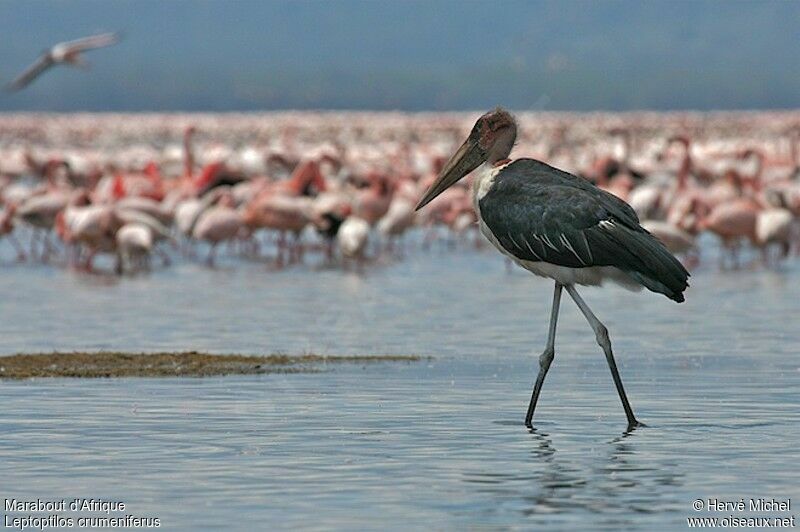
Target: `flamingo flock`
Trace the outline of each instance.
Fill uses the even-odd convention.
[[[474,120],[476,114],[325,113],[291,113],[206,115],[8,114],[0,116],[0,240],[6,263],[26,261],[97,272],[96,256],[111,257],[110,271],[124,275],[168,266],[180,257],[214,267],[223,254],[266,261],[275,269],[310,262],[359,270],[378,257],[403,255],[409,230],[420,231],[423,249],[438,240],[480,245],[468,180],[447,190],[420,214],[413,208]],[[800,253],[800,114],[791,112],[768,113],[666,114],[644,113],[614,114],[522,113],[517,152],[580,175],[631,204],[645,227],[691,268],[701,262],[700,235],[708,232],[719,245],[718,261],[721,268],[740,268],[746,251],[756,264],[771,267]]]

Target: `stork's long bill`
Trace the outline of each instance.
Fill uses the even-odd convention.
[[[479,166],[487,160],[488,155],[480,145],[478,141],[471,135],[447,162],[437,178],[420,200],[415,209],[418,210],[430,202],[447,189]]]

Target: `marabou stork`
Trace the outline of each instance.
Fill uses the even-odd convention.
[[[553,359],[556,328],[562,288],[566,289],[592,328],[607,360],[628,421],[629,430],[641,425],[636,419],[626,395],[613,355],[608,332],[576,290],[575,285],[601,285],[607,278],[631,289],[645,288],[664,295],[677,302],[683,302],[689,274],[680,262],[669,253],[662,243],[640,226],[637,215],[628,204],[585,180],[533,159],[508,159],[516,139],[517,125],[511,114],[500,107],[479,117],[466,141],[451,158],[415,208],[422,208],[449,187],[480,166],[474,178],[472,196],[481,231],[499,251],[524,268],[537,275],[554,279],[555,287],[546,347],[539,359],[540,367],[525,419],[526,426],[532,428],[531,422],[544,379]]]

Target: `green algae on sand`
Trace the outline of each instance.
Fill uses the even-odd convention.
[[[423,359],[418,355],[366,355],[334,356],[307,354],[293,356],[281,354],[264,355],[212,354],[188,351],[184,352],[133,353],[127,352],[66,352],[19,354],[8,356],[0,356],[0,379],[23,379],[41,377],[101,378],[118,377],[200,377],[236,374],[297,373],[312,373],[321,371],[331,364],[364,364],[386,362],[413,362]]]

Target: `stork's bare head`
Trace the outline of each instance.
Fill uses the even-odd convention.
[[[423,196],[416,207],[417,211],[472,171],[484,162],[494,163],[507,158],[513,147],[516,138],[517,128],[515,120],[511,114],[499,107],[480,117],[476,122],[468,138],[444,166],[438,177]]]

